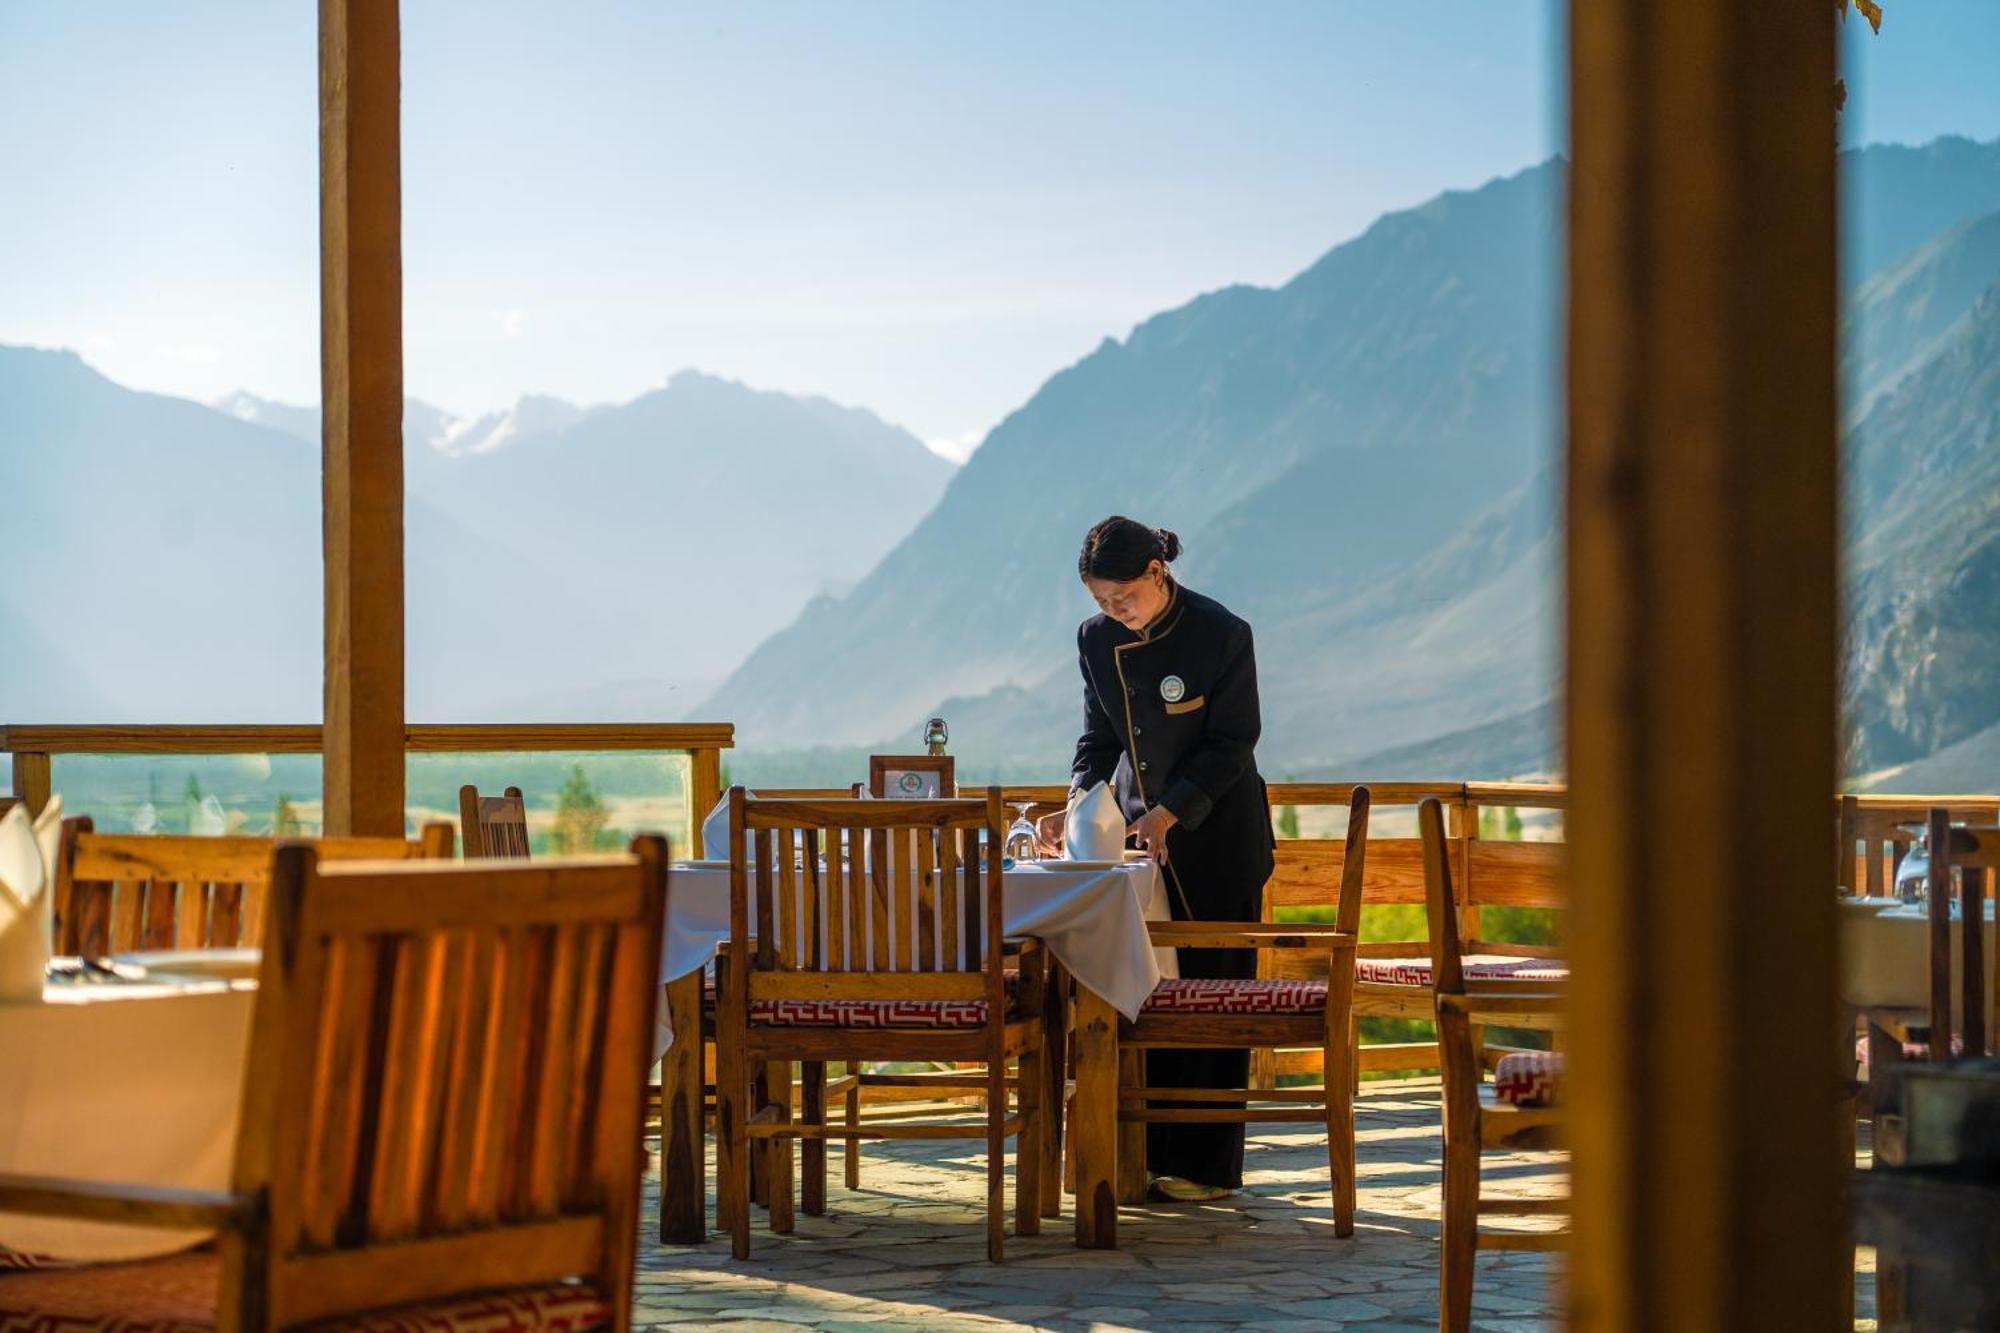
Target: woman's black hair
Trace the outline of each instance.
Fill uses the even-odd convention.
[[[1112,516],[1101,521],[1090,530],[1084,541],[1078,564],[1080,578],[1127,582],[1143,577],[1153,560],[1170,563],[1181,553],[1180,538],[1170,530],[1153,528],[1123,516]]]

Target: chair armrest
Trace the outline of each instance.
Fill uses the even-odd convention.
[[[1173,921],[1148,923],[1150,937],[1155,945],[1170,945],[1178,947],[1288,949],[1323,947],[1330,951],[1351,950],[1357,945],[1357,934],[1327,926],[1268,923]]]
[[[258,1210],[256,1197],[229,1192],[0,1173],[0,1212],[173,1229],[239,1229],[248,1224]]]
[[[1442,994],[1437,997],[1438,1007],[1472,1017],[1522,1015],[1543,1015],[1559,1012],[1567,1007],[1567,997],[1563,994],[1518,992],[1501,993],[1479,992],[1468,994]]]

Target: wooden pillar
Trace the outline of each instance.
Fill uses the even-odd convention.
[[[324,766],[325,828],[328,834],[400,835],[404,829],[404,653],[399,71],[398,0],[320,0],[322,370],[325,595]]]
[[[1656,0],[1591,0],[1571,5],[1567,731],[1572,872],[1575,1234],[1568,1313],[1576,1329],[1826,1329],[1836,1326],[1849,1265],[1835,1125],[1834,882],[1825,821],[1835,783],[1837,596],[1835,21],[1829,4],[1658,4]]]
[[[693,748],[690,755],[689,800],[689,822],[691,855],[697,859],[709,855],[726,855],[728,849],[715,849],[713,853],[703,845],[702,823],[721,797],[721,752],[718,747]]]

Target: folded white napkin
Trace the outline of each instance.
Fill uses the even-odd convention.
[[[1122,859],[1125,843],[1126,821],[1108,784],[1101,781],[1087,790],[1071,794],[1065,822],[1064,839],[1064,855],[1069,860],[1114,861]]]
[[[60,846],[61,798],[52,797],[40,816],[31,821],[24,805],[16,805],[0,822],[0,1001],[38,1000],[41,995],[52,943],[55,864]]]
[[[726,860],[730,858],[729,835],[729,797],[726,792],[702,822],[703,858],[715,860]],[[747,862],[749,842],[746,834],[745,849]],[[746,790],[746,797],[756,793]]]

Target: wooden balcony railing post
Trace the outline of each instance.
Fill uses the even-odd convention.
[[[39,815],[49,801],[52,790],[52,767],[50,753],[29,751],[14,753],[12,761],[12,782],[14,793],[23,799],[30,816]]]
[[[691,855],[696,858],[706,857],[709,851],[704,847],[701,828],[702,822],[721,796],[721,749],[713,746],[701,746],[692,749],[689,785],[689,820]]]

